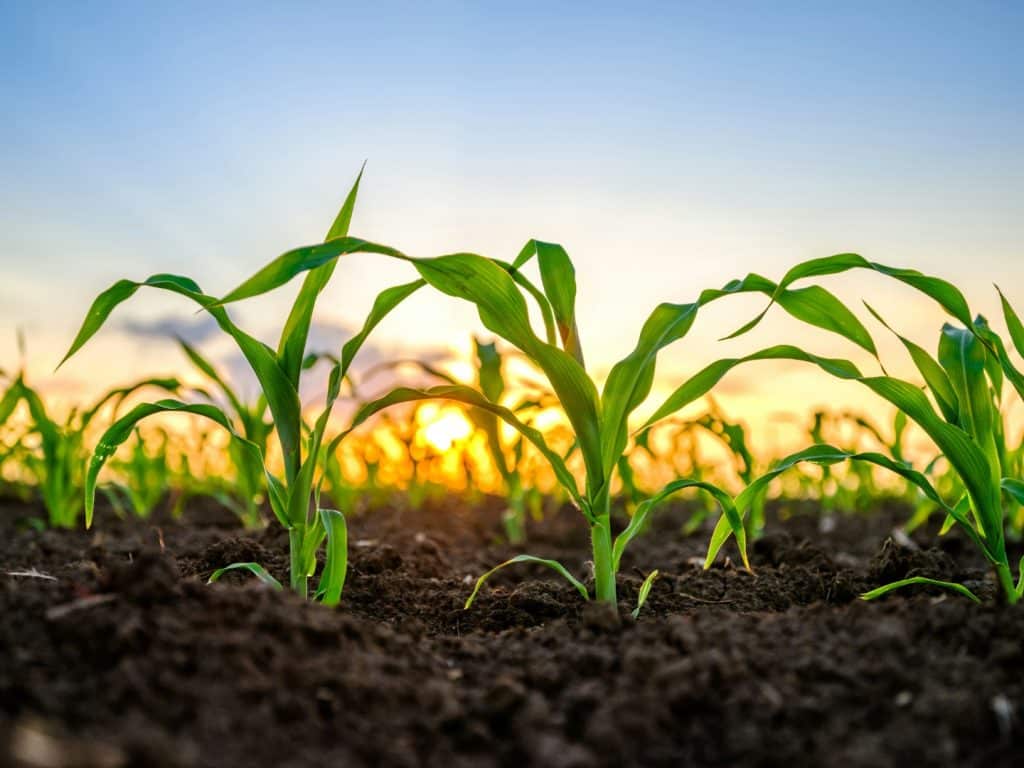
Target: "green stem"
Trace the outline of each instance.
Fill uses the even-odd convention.
[[[290,587],[303,598],[307,597],[308,578],[305,573],[305,569],[302,561],[303,531],[293,526],[289,531],[290,573]]]
[[[1017,603],[1020,598],[1017,593],[1009,565],[1005,563],[999,563],[995,565],[995,570],[1002,588],[1003,597],[1007,604],[1012,605]]]
[[[593,508],[595,520],[591,527],[591,533],[595,586],[596,600],[617,604],[616,583],[616,576],[613,563],[613,548],[611,530],[610,497],[602,492]]]

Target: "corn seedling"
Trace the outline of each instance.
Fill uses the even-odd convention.
[[[85,436],[93,422],[104,409],[109,407],[115,417],[125,400],[138,391],[147,388],[155,388],[176,394],[181,384],[174,378],[152,378],[110,390],[85,409],[72,409],[62,421],[50,415],[38,391],[27,384],[23,372],[16,379],[7,394],[12,399],[2,408],[17,407],[18,402],[24,402],[29,418],[29,425],[21,439],[20,461],[38,489],[51,526],[68,528],[76,525],[83,508],[82,493],[86,483],[83,469],[87,454],[84,447]]]
[[[1024,502],[1024,482],[1020,476],[1006,476],[1005,426],[1000,407],[1005,381],[1009,381],[1019,397],[1024,397],[1024,378],[1011,361],[1002,338],[991,329],[984,318],[973,316],[962,293],[949,282],[911,270],[897,269],[867,261],[857,255],[845,254],[800,264],[788,272],[775,290],[782,293],[798,279],[868,268],[909,285],[936,301],[960,325],[944,324],[935,357],[910,339],[896,333],[924,381],[924,391],[916,384],[889,375],[865,376],[849,361],[820,359],[797,348],[786,348],[782,356],[811,363],[839,378],[859,382],[900,410],[933,440],[962,485],[963,492],[952,504],[943,499],[926,476],[905,463],[879,453],[854,453],[829,446],[816,446],[788,458],[749,487],[735,501],[741,515],[754,488],[802,460],[831,465],[844,460],[865,461],[895,472],[913,483],[946,514],[949,525],[958,525],[989,562],[1006,603],[1016,603],[1024,591],[1024,577],[1014,581],[1006,549],[1007,499]],[[1024,327],[1014,309],[1000,292],[1004,317],[1015,351],[1024,355]],[[909,584],[930,583],[964,594],[966,588],[958,584],[910,579],[880,587],[864,595],[868,600]],[[858,324],[836,323],[829,330],[865,346]],[[720,524],[712,539],[709,562],[730,534],[731,524]],[[719,377],[741,360],[723,364],[713,373]],[[740,334],[753,327],[768,310],[736,332]],[[876,319],[889,329],[879,314],[867,306]],[[763,351],[744,359],[762,359]]]
[[[223,409],[211,404],[165,400],[139,405],[112,425],[98,442],[86,475],[86,523],[91,524],[96,480],[102,466],[140,421],[155,414],[186,413],[206,418],[228,431],[241,450],[248,452],[253,463],[263,467],[271,508],[277,520],[289,531],[290,565],[290,587],[298,594],[307,596],[309,580],[316,570],[318,552],[325,545],[326,559],[314,596],[326,604],[336,604],[340,598],[347,570],[347,535],[345,519],[340,511],[321,507],[316,474],[328,421],[352,360],[370,333],[389,309],[418,287],[419,283],[388,289],[378,296],[360,332],[346,343],[330,373],[324,407],[312,428],[304,426],[298,393],[313,310],[319,296],[334,272],[334,262],[321,262],[308,273],[290,311],[276,350],[254,338],[235,324],[219,300],[203,292],[195,281],[179,275],[157,274],[141,282],[120,280],[95,300],[65,359],[73,355],[98,332],[115,308],[143,288],[156,288],[188,298],[213,318],[223,332],[233,339],[254,373],[267,404],[283,456],[284,477],[272,474],[261,446],[238,431],[234,420]],[[349,242],[346,237],[359,187],[358,177],[327,235],[325,244],[311,248],[314,253],[337,242]],[[262,578],[265,571],[250,564],[237,565]]]

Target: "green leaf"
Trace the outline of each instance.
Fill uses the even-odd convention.
[[[959,426],[978,440],[991,430],[991,403],[985,377],[985,347],[971,331],[945,324],[942,329],[939,345],[939,360],[957,394],[960,410]]]
[[[348,544],[346,520],[340,511],[328,509],[319,509],[319,515],[327,536],[326,561],[318,587],[317,594],[323,604],[329,606],[336,606],[340,600],[348,568]]]
[[[630,415],[649,395],[653,384],[657,354],[661,349],[686,335],[694,323],[700,304],[675,304],[663,303],[656,307],[644,324],[634,350],[612,368],[604,386],[601,399],[602,428],[601,433],[602,460],[606,476],[610,476],[611,470],[622,454],[628,441],[628,420]]]
[[[858,379],[861,373],[852,362],[843,359],[822,357],[808,353],[797,347],[790,345],[777,345],[759,351],[741,358],[728,358],[713,362],[678,387],[640,428],[644,430],[708,393],[722,378],[734,368],[744,363],[762,360],[791,360],[809,362],[840,378],[847,379]]]
[[[956,391],[942,366],[920,346],[896,332],[881,316],[878,312],[865,302],[865,306],[878,321],[898,338],[907,350],[920,373],[934,396],[945,419],[952,424],[957,423],[959,416],[959,402]]]
[[[22,398],[23,392],[22,388],[23,384],[20,376],[15,382],[10,385],[0,400],[0,427],[8,420]]]
[[[727,296],[755,292],[776,296],[783,308],[798,319],[842,334],[877,357],[875,345],[867,331],[859,321],[842,303],[826,290],[816,287],[794,291],[779,290],[776,284],[756,274],[750,274],[741,281],[732,281],[721,289],[702,291],[696,303],[688,304],[662,304],[655,309],[646,322],[633,352],[613,367],[602,393],[602,461],[607,475],[628,443],[628,417],[649,395],[654,378],[656,358],[661,349],[685,336],[692,326],[700,307]]]
[[[269,347],[238,328],[230,319],[226,311],[218,305],[216,299],[203,293],[195,282],[186,277],[166,274],[155,275],[140,283],[122,279],[99,295],[94,302],[62,363],[72,356],[99,330],[116,307],[132,296],[142,287],[152,287],[182,295],[206,309],[225,332],[233,338],[255,374],[267,399],[285,455],[291,455],[300,450],[301,426],[301,408],[297,390],[282,370],[273,351]]]
[[[633,619],[638,619],[640,613],[648,598],[654,582],[659,576],[659,570],[653,570],[645,579],[641,585],[638,595],[637,605],[632,613]]]
[[[961,584],[922,577],[912,577],[887,584],[860,595],[862,600],[873,600],[897,589],[912,585],[925,585],[939,587],[959,593],[976,603],[981,603],[980,599],[966,587]]]
[[[843,450],[827,444],[817,444],[787,456],[745,488],[735,499],[735,507],[741,518],[773,479],[801,463],[808,462],[826,466],[849,460],[867,462],[891,471],[913,483],[923,492],[928,499],[961,524],[966,534],[991,559],[984,541],[979,536],[962,510],[948,505],[934,488],[926,476],[908,465],[876,452],[852,452]],[[704,567],[709,567],[732,532],[734,524],[722,516],[712,535]]]
[[[1004,318],[1010,334],[1010,337],[1019,355],[1024,355],[1024,327],[1018,314],[1010,304],[998,286],[995,286],[1000,297]]]
[[[575,358],[583,366],[584,361],[575,314],[576,287],[575,270],[570,258],[562,246],[530,239],[514,263],[514,267],[519,268],[533,255],[537,256],[545,295],[549,302],[553,311],[563,349]]]
[[[414,260],[396,249],[354,237],[339,237],[320,244],[303,246],[285,252],[259,270],[255,274],[219,300],[218,305],[224,305],[260,295],[271,291],[285,284],[299,274],[336,261],[340,256],[358,253],[370,253],[389,256],[407,261]]]
[[[950,283],[941,279],[925,275],[915,270],[895,268],[868,261],[858,254],[846,253],[803,262],[790,269],[779,283],[768,306],[756,317],[725,338],[735,338],[754,328],[767,313],[771,306],[778,301],[782,293],[798,280],[814,277],[838,274],[854,269],[868,269],[893,278],[913,287],[936,301],[950,314],[969,328],[972,324],[972,316],[966,301],[961,292]]]
[[[142,389],[151,388],[161,389],[170,394],[178,394],[181,387],[180,381],[175,378],[157,377],[143,379],[126,386],[115,387],[102,394],[89,408],[82,412],[80,423],[83,430],[88,426],[99,411],[106,405],[112,401],[116,401],[113,408],[115,416],[118,409],[125,399]]]
[[[543,565],[554,570],[566,579],[582,595],[585,600],[589,600],[589,593],[585,585],[573,576],[562,564],[555,560],[541,558],[523,554],[514,557],[494,567],[479,577],[470,596],[467,599],[463,609],[469,610],[475,600],[481,588],[488,578],[498,571],[510,565],[518,563],[535,563]]]
[[[776,300],[784,310],[797,319],[822,329],[842,335],[877,358],[878,354],[875,343],[867,330],[857,317],[835,296],[821,286],[813,285],[805,288],[782,291],[777,294]]]
[[[1001,488],[1018,503],[1024,505],[1024,482],[1017,479],[1009,478],[1003,478],[1001,482]]]
[[[332,276],[337,261],[330,261],[311,271],[307,275],[291,309],[288,318],[282,331],[278,348],[278,355],[282,369],[297,388],[315,303]],[[339,212],[325,238],[325,242],[347,236],[365,164],[360,171]]]
[[[278,590],[282,590],[283,588],[279,581],[272,576],[262,565],[254,562],[237,562],[215,570],[206,583],[211,584],[217,581],[227,572],[235,570],[242,570],[250,573],[255,576],[264,584]]]
[[[214,422],[222,427],[263,465],[263,457],[259,447],[236,432],[230,420],[222,410],[213,405],[182,402],[168,399],[151,403],[144,403],[137,406],[110,426],[101,437],[88,464],[85,481],[85,520],[87,528],[91,526],[94,507],[96,485],[100,471],[108,459],[112,456],[119,446],[131,436],[136,425],[143,419],[156,414],[165,413],[187,413],[201,416]],[[286,526],[288,521],[282,520]]]
[[[627,526],[616,538],[613,545],[613,571],[618,572],[622,555],[630,542],[645,529],[649,516],[653,510],[670,496],[684,489],[695,488],[708,492],[723,509],[723,520],[727,522],[728,528],[737,538],[737,544],[745,567],[750,571],[750,567],[746,546],[746,534],[742,518],[731,496],[716,486],[706,481],[682,479],[671,482],[655,495],[640,503],[637,507]]]

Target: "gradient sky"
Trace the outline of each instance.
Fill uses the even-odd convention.
[[[200,322],[180,299],[140,293],[99,339],[52,379],[51,372],[95,294],[118,278],[172,271],[193,276],[210,293],[223,293],[285,248],[321,239],[364,158],[369,161],[352,232],[423,256],[465,249],[510,259],[530,236],[564,243],[578,266],[581,334],[592,369],[600,373],[630,350],[645,316],[658,301],[691,301],[701,290],[754,270],[775,278],[798,260],[845,251],[942,275],[961,284],[975,307],[995,314],[993,281],[1024,307],[1024,5],[1015,2],[681,3],[192,3],[0,2],[0,331],[0,368],[17,365],[13,328],[25,328],[34,380],[53,389],[94,388],[137,373],[179,369],[175,348],[150,337],[170,320]],[[699,320],[693,336],[663,355],[662,384],[721,355],[787,339],[824,353],[846,353],[844,346],[779,319],[740,342],[714,342],[761,306],[753,300],[720,305]],[[379,329],[377,354],[465,345],[477,323],[473,310],[424,294]],[[409,268],[361,255],[345,260],[319,310],[324,344],[345,338],[338,328],[358,326],[377,289],[411,278]],[[819,376],[766,365],[726,381],[738,407],[780,408],[830,402],[837,389]],[[873,276],[826,283],[851,302],[865,296],[905,332],[932,348],[942,316],[916,297]],[[289,299],[284,295],[237,308],[242,324],[270,339]],[[214,338],[205,348],[226,360],[229,348]]]

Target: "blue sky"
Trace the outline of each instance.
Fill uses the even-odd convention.
[[[361,162],[370,160],[353,231],[423,256],[464,249],[508,258],[531,236],[564,243],[580,271],[581,328],[589,359],[599,371],[627,353],[644,318],[658,300],[682,301],[752,269],[775,277],[798,260],[852,249],[876,260],[925,270],[960,281],[977,307],[993,312],[991,282],[998,281],[1023,306],[1024,156],[1024,5],[1017,3],[597,3],[435,4],[255,3],[105,4],[0,1],[0,93],[6,118],[0,126],[0,325],[26,328],[36,379],[46,378],[95,294],[118,278],[170,271],[191,275],[212,293],[224,292],[283,249],[321,238]],[[140,340],[118,325],[53,380],[53,387],[90,385],[138,369],[157,371],[178,364],[171,348]],[[470,310],[437,299],[417,301],[380,330],[384,348],[463,347],[476,320]],[[378,289],[409,277],[403,267],[357,256],[340,268],[320,313],[325,328],[355,326]],[[929,347],[941,318],[906,294],[875,280],[857,278],[830,284],[851,301],[865,295]],[[667,354],[662,374],[691,370],[722,353],[713,340],[753,304],[715,311],[687,349]],[[159,323],[169,316],[192,320],[192,310],[171,299],[143,295],[119,317]],[[240,317],[269,338],[286,295],[239,308]],[[0,367],[14,365],[13,332],[0,339]],[[806,333],[780,322],[766,326],[761,341],[781,333]]]

